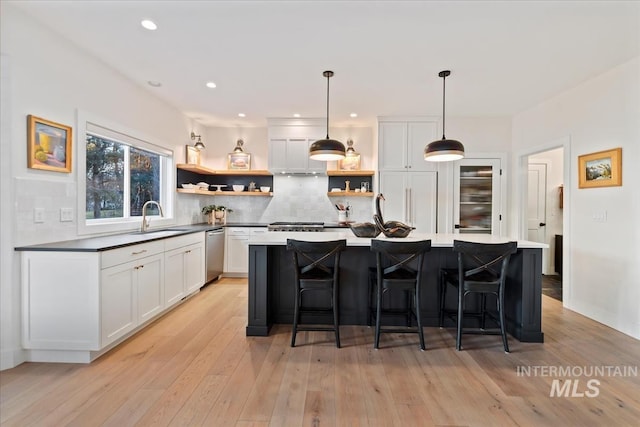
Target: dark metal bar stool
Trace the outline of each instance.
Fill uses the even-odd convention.
[[[340,349],[339,322],[339,306],[338,299],[340,254],[346,247],[346,240],[342,240],[319,242],[303,241],[287,239],[287,250],[292,251],[295,270],[295,283],[296,289],[291,347],[295,346],[296,335],[298,331],[335,331],[336,346]],[[314,308],[302,306],[302,295],[310,291],[319,291],[331,293],[331,307]],[[333,313],[333,327],[312,325],[300,326],[300,314],[304,313]]]
[[[461,350],[462,346],[461,341],[463,333],[501,334],[505,353],[509,351],[506,333],[504,306],[504,295],[508,264],[511,255],[517,251],[517,242],[511,242],[496,244],[479,243],[454,240],[453,245],[453,251],[457,253],[458,263],[458,269],[440,269],[440,313],[439,326],[443,327],[445,314],[457,321],[456,349]],[[457,310],[449,310],[445,308],[447,283],[458,289],[458,301]],[[481,295],[479,311],[473,313],[465,311],[465,297],[471,293]],[[472,316],[480,318],[480,329],[463,328],[463,321],[465,316]],[[489,312],[486,307],[486,297],[489,293],[496,296],[497,302],[497,313]],[[499,330],[485,329],[486,317],[489,317],[498,324]]]
[[[424,336],[423,332],[420,307],[421,283],[422,269],[425,253],[431,250],[431,240],[413,241],[399,241],[377,240],[373,239],[371,243],[371,250],[376,253],[376,319],[374,348],[379,349],[380,333],[417,333],[419,337],[421,350],[425,350]],[[387,328],[381,328],[381,316],[387,313],[382,309],[383,294],[392,290],[411,291],[414,308],[413,314],[417,323],[416,328],[407,329]]]

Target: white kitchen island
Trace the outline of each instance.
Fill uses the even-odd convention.
[[[324,241],[346,239],[348,248],[341,254],[341,266],[339,300],[340,310],[340,323],[344,325],[366,325],[369,317],[369,269],[375,266],[375,256],[370,250],[371,238],[356,238],[350,230],[330,232],[271,232],[256,236],[249,241],[249,291],[247,336],[267,336],[271,326],[276,323],[291,323],[293,318],[294,272],[291,253],[286,250],[286,239],[313,241]],[[549,246],[536,242],[518,240],[518,252],[511,257],[505,296],[507,327],[510,334],[521,341],[530,342],[543,342],[543,334],[541,330],[541,283],[542,249]],[[452,249],[454,239],[486,243],[503,243],[510,239],[484,234],[438,234],[412,233],[409,237],[401,239],[389,239],[380,234],[377,239],[405,241],[418,240],[432,240],[432,250],[427,254],[423,270],[422,317],[424,326],[437,326],[439,305],[438,277],[440,268],[457,268],[457,258]],[[319,316],[305,321],[321,323],[330,323],[329,319]],[[455,295],[449,294],[448,307],[455,306]],[[389,303],[403,304],[402,298]],[[319,306],[324,305],[326,301],[316,301]],[[398,318],[399,325],[404,319]]]

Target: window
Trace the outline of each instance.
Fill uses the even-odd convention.
[[[87,121],[83,134],[85,142],[84,153],[79,153],[80,170],[84,165],[84,182],[79,187],[79,197],[85,199],[78,202],[85,220],[79,227],[80,234],[98,232],[136,229],[140,224],[144,202],[152,200],[159,202],[163,208],[163,219],[156,205],[149,205],[146,210],[147,217],[157,216],[153,222],[158,225],[172,221],[172,200],[169,182],[172,182],[173,161],[171,152],[137,137],[131,136],[131,132],[116,131],[112,128]]]
[[[86,133],[86,219],[122,218],[142,216],[142,208],[145,202],[152,200],[158,201],[162,199],[160,190],[161,156],[155,153],[133,147],[95,135]],[[159,215],[156,205],[150,205],[146,214]],[[129,185],[124,184],[129,181]]]

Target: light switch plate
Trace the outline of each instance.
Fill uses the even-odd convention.
[[[71,208],[61,208],[60,211],[60,221],[63,222],[72,222],[73,220],[73,209]]]
[[[43,208],[34,208],[34,223],[44,223],[45,221],[45,209]]]
[[[606,222],[607,220],[607,212],[606,210],[604,211],[599,211],[593,212],[592,217],[593,221],[596,222]]]

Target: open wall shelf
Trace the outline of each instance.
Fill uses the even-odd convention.
[[[203,175],[231,175],[254,176],[272,176],[271,172],[267,170],[219,170],[210,169],[199,165],[189,164],[176,164],[177,169],[182,170],[188,171]]]
[[[273,196],[273,175],[268,170],[216,170],[193,164],[177,164],[176,184],[178,193],[214,196],[250,196],[269,197]],[[231,189],[233,185],[244,185],[245,191],[240,192],[230,191],[213,191],[196,188],[183,189],[181,184],[196,184],[200,182],[205,182],[211,186],[219,185],[227,189]],[[255,191],[250,192],[246,190],[251,182],[255,183],[256,188],[265,187],[270,187],[271,191],[267,192]]]

